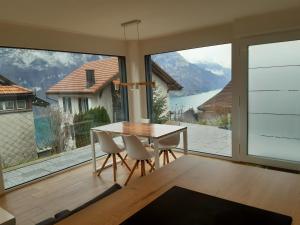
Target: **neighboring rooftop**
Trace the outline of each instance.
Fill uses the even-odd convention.
[[[2,75],[0,75],[0,95],[13,95],[28,94],[32,94],[34,93],[30,90],[21,86],[17,85],[13,82],[9,80],[5,77]]]
[[[213,111],[217,108],[221,108],[229,110],[231,110],[232,106],[232,82],[230,81],[223,89],[222,91],[221,91],[216,95],[212,98],[207,101],[201,105],[197,107],[198,110],[205,111]]]
[[[72,94],[76,93],[87,94],[92,94],[98,91],[107,85],[111,81],[119,74],[118,62],[118,58],[114,57],[109,58],[90,62],[84,64],[80,67],[72,72],[63,79],[48,89],[47,94],[53,94],[68,93]],[[87,89],[86,82],[86,70],[90,70],[90,69],[94,70],[95,84]]]
[[[118,78],[119,72],[118,58],[114,57],[110,57],[110,58],[99,60],[89,62],[84,64],[80,67],[72,72],[63,79],[48,89],[47,94],[62,94],[60,93],[69,94],[93,94],[99,91],[107,85],[113,80]],[[153,72],[165,82],[168,86],[170,90],[180,90],[182,87],[168,74],[156,64],[152,61],[152,68]],[[87,85],[86,70],[94,70],[95,84],[89,87]]]

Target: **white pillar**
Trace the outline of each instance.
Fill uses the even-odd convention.
[[[126,65],[127,73],[127,82],[141,82],[145,81],[145,69],[144,56],[140,52],[140,43],[137,41],[128,41],[127,44]],[[141,87],[137,90],[132,90],[128,87],[128,101],[129,115],[130,121],[139,122],[141,118],[146,118],[147,116],[146,87]]]

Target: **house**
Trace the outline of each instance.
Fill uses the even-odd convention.
[[[65,120],[72,124],[73,114],[82,113],[92,108],[100,106],[105,108],[107,111],[111,121],[116,121],[125,120],[120,117],[120,101],[112,81],[115,80],[119,80],[119,67],[118,58],[114,57],[103,59],[86,63],[69,74],[56,84],[51,87],[47,90],[47,95],[49,96],[58,98],[58,103],[63,112],[64,112]],[[182,88],[174,79],[161,68],[156,63],[152,62],[152,73],[153,75],[152,80],[156,82],[157,88],[159,88],[161,96],[168,96],[168,92],[179,90]]]
[[[201,119],[211,119],[221,115],[224,115],[231,114],[232,108],[232,81],[230,81],[220,92],[210,99],[201,105],[196,108],[199,110],[198,114],[198,118]]]
[[[21,86],[17,85],[2,75],[0,75],[0,147],[0,155],[2,168],[16,165],[20,162],[29,161],[37,158],[37,149],[35,139],[35,130],[33,113],[32,108],[32,103],[34,99],[34,95],[32,91]]]

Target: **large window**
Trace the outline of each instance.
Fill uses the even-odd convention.
[[[26,100],[17,100],[17,109],[22,110],[22,109],[26,109]]]
[[[189,150],[211,154],[226,156],[232,156],[231,131],[232,107],[231,57],[231,44],[212,46],[181,51],[152,55],[149,63],[152,70],[148,75],[156,83],[156,87],[152,89],[148,96],[152,95],[152,99],[147,100],[152,103],[148,105],[152,121],[156,123],[174,123],[188,127],[188,144]],[[183,148],[182,139],[179,148]]]
[[[300,161],[300,67],[300,41],[289,41],[282,42],[249,46],[248,91],[248,154],[266,158],[293,161]]]
[[[79,103],[79,111],[82,113],[87,112],[89,109],[89,105],[88,100],[89,102],[88,98],[80,98],[78,99]]]
[[[1,88],[0,99],[0,159],[5,189],[10,188],[42,177],[87,161],[91,159],[90,130],[93,127],[128,119],[126,92],[122,87],[116,91],[113,87],[113,80],[126,80],[124,62],[124,57],[112,57],[97,55],[36,50],[9,48],[0,48],[0,84]],[[104,155],[96,144],[97,157]],[[117,138],[117,142],[122,140]]]

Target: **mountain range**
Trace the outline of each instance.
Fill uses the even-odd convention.
[[[7,48],[0,48],[0,74],[6,77],[19,85],[32,89],[36,92],[37,96],[43,99],[47,100],[45,93],[48,88],[52,86],[71,72],[85,63],[91,61],[105,58],[105,56],[97,55],[48,51]],[[222,88],[231,80],[231,73],[230,69],[225,68],[218,64],[208,63],[190,63],[176,51],[171,53],[166,53],[152,56],[152,59],[176,80],[180,84],[184,87],[182,91],[171,93],[172,95],[183,96],[200,93]]]
[[[104,58],[104,56],[87,54],[69,53],[49,51],[7,48],[0,48],[0,74],[17,84],[30,89],[34,90],[37,96],[47,101],[45,93],[50,87],[62,79],[68,74],[82,65],[87,62]]]
[[[155,55],[150,58],[154,61],[162,68],[174,78],[177,82],[183,86],[183,89],[179,92],[174,92],[170,95],[180,96],[184,96],[196,94],[223,88],[231,79],[231,69],[226,68],[218,64],[212,63],[203,63],[205,62],[192,63],[186,60],[183,56],[176,52],[169,52],[171,53],[166,53]]]

